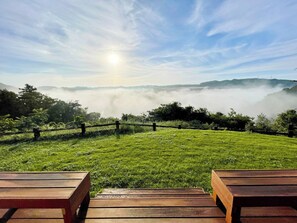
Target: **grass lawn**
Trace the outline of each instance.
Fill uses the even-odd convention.
[[[16,143],[5,142],[0,137],[0,171],[70,171],[79,170],[91,172],[92,192],[93,196],[103,188],[109,187],[136,188],[169,188],[192,187],[201,187],[210,192],[210,178],[212,169],[297,169],[297,138],[290,138],[282,136],[273,136],[240,132],[201,130],[160,130],[162,131],[141,133],[130,135],[89,137],[91,138],[48,139],[35,142],[31,141],[20,141]]]

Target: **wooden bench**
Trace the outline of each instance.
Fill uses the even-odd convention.
[[[226,222],[231,223],[240,222],[241,214],[241,207],[258,207],[281,206],[291,207],[296,210],[297,208],[297,170],[221,170],[216,170],[212,172],[212,177],[211,184],[213,188],[213,197],[217,205],[226,209]],[[282,222],[287,222],[293,219],[283,219]]]
[[[192,189],[105,189],[102,194],[90,200],[89,207],[87,212],[79,212],[76,223],[225,223],[225,215],[217,206],[209,194],[198,188]],[[288,207],[264,207],[258,208],[244,207],[242,210],[242,223],[297,223],[297,211]],[[4,223],[63,223],[63,216],[60,209],[19,209]],[[0,211],[0,220],[1,218],[1,209]]]
[[[72,223],[76,217],[76,212],[79,206],[83,209],[87,208],[89,202],[90,176],[88,172],[26,172],[21,173],[11,172],[2,172],[0,175],[0,208],[2,213],[6,208],[10,208],[11,214],[18,208],[24,209],[33,208],[43,208],[47,209],[49,208],[53,209],[57,208],[62,209],[63,218],[65,223]],[[8,215],[9,211],[4,214]],[[4,217],[9,219],[9,216]]]

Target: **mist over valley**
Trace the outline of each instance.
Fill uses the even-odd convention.
[[[71,88],[53,87],[39,87],[38,89],[49,96],[67,101],[73,101],[78,100],[83,107],[87,107],[89,112],[100,112],[102,117],[121,117],[122,113],[129,114],[139,115],[159,106],[161,104],[167,104],[175,101],[179,102],[184,106],[190,105],[196,108],[206,108],[212,112],[220,112],[227,114],[232,108],[239,113],[255,117],[262,113],[269,117],[273,117],[277,114],[287,110],[297,108],[297,93],[288,93],[282,89],[294,87],[295,83],[288,80],[266,79],[235,79],[237,80],[214,81],[193,85],[146,86],[122,87],[124,86],[114,87],[75,87]]]

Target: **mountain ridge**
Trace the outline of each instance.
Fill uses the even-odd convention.
[[[186,84],[164,85],[147,85],[125,86],[112,86],[94,87],[82,86],[68,87],[46,86],[41,86],[37,87],[38,90],[42,90],[46,91],[59,89],[69,91],[81,91],[90,90],[111,89],[116,89],[120,88],[129,89],[155,89],[159,90],[172,89],[184,88],[195,89],[201,89],[205,88],[214,89],[242,88],[252,88],[264,86],[272,87],[291,88],[297,85],[290,80],[286,79],[275,79],[253,78],[246,78],[244,79],[220,80],[215,80],[211,81],[203,82],[199,84]],[[19,88],[1,83],[0,84],[0,89],[4,89],[16,91]]]

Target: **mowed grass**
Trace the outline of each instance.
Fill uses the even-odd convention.
[[[5,143],[0,141],[0,171],[91,171],[92,191],[93,196],[103,188],[111,187],[124,188],[169,188],[202,187],[207,191],[211,191],[210,180],[212,169],[297,169],[297,138],[290,138],[282,136],[273,136],[240,132],[201,130],[162,130],[155,132],[140,133],[131,135],[95,137],[90,138],[60,139],[35,141],[21,141],[17,143]]]

